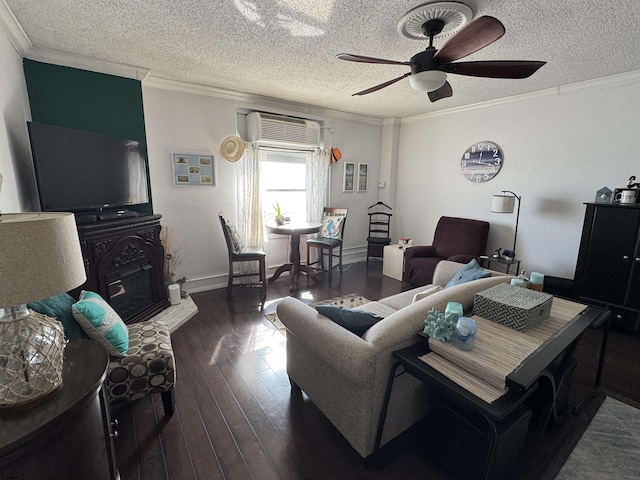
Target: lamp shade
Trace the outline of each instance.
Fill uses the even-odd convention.
[[[9,307],[43,299],[73,289],[85,282],[86,275],[73,213],[51,213],[21,213],[0,215],[0,308]]]
[[[413,89],[420,92],[429,92],[437,90],[445,84],[447,78],[447,74],[439,70],[426,70],[428,71],[419,72],[412,75],[408,78]]]
[[[515,203],[516,197],[508,195],[493,195],[492,199],[491,212],[496,213],[514,213]]]

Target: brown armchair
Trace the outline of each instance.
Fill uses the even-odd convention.
[[[442,216],[439,221],[435,231],[433,242],[431,246],[421,246],[409,247],[405,253],[405,268],[403,280],[416,287],[432,283],[433,273],[437,264],[442,260],[448,260],[463,263],[467,263],[474,258],[477,258],[485,253],[490,223],[477,220]]]

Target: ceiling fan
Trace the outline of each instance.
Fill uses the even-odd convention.
[[[447,43],[438,50],[433,45],[433,39],[444,29],[445,21],[438,18],[427,19],[421,26],[422,34],[429,38],[429,47],[415,55],[408,61],[396,61],[345,53],[335,55],[339,59],[353,62],[410,66],[411,71],[401,76],[353,94],[357,96],[371,93],[391,85],[407,77],[415,90],[428,93],[428,97],[433,102],[453,95],[452,87],[447,80],[447,73],[492,78],[521,79],[529,77],[546,63],[542,61],[486,61],[454,62],[475,52],[493,43],[504,35],[506,29],[499,20],[490,16],[482,16],[468,24],[452,36]]]

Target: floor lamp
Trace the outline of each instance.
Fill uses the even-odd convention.
[[[77,287],[85,282],[86,276],[74,216],[70,213],[53,213],[32,213],[0,214],[0,413],[25,409],[42,402],[62,386],[62,368],[65,340],[61,322],[29,310],[25,305],[29,302],[41,300]]]
[[[518,202],[513,247],[512,251],[514,260],[516,253],[516,245],[518,228],[520,209],[521,196],[518,195],[511,191],[502,191],[502,195],[493,195],[491,208],[491,212],[496,213],[506,213],[510,214],[514,212],[515,203],[516,199]]]

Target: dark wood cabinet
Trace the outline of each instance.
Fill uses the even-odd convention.
[[[640,204],[622,205],[594,204],[586,204],[586,211],[573,288],[572,296],[579,301],[608,307],[612,312],[612,326],[622,329],[636,331],[640,328],[638,315],[640,308]]]
[[[115,480],[119,478],[115,458],[113,439],[117,434],[114,430],[103,386],[109,360],[106,350],[92,340],[72,339],[65,348],[63,367],[63,384],[61,389],[44,402],[30,409],[14,413],[4,413],[0,417],[0,479],[43,480],[74,479]]]
[[[161,215],[141,215],[136,217],[104,221],[78,225],[78,232],[88,281],[73,292],[76,297],[82,289],[99,293],[116,311],[127,324],[146,320],[169,306],[163,273],[164,257],[164,250],[160,240],[160,223]]]

